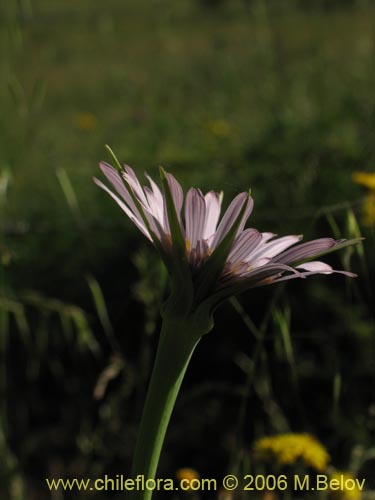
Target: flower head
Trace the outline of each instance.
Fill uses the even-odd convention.
[[[98,119],[97,118],[93,113],[87,112],[80,112],[82,113],[77,113],[74,118],[75,123],[78,128],[84,131],[89,131],[93,130],[97,127],[98,123]]]
[[[356,183],[361,185],[368,189],[368,191],[365,196],[362,207],[363,223],[366,226],[373,226],[375,223],[375,173],[363,172],[355,172],[352,176],[352,180]]]
[[[196,481],[200,479],[200,475],[195,469],[189,468],[181,468],[176,471],[176,475],[177,479],[181,482],[184,481],[186,488],[192,481]]]
[[[363,186],[373,191],[375,190],[375,173],[367,172],[354,172],[352,176],[352,178],[353,182]]]
[[[323,445],[312,436],[308,434],[289,433],[272,436],[267,436],[256,441],[254,448],[255,455],[260,459],[275,459],[279,465],[291,465],[300,460],[306,465],[318,471],[324,471],[330,459],[329,455]]]
[[[369,227],[374,225],[375,223],[375,191],[374,191],[367,193],[364,199],[362,208],[363,218],[363,223],[364,225]]]
[[[302,278],[315,274],[341,273],[353,277],[351,272],[333,270],[331,266],[313,258],[356,242],[329,238],[322,238],[301,244],[302,235],[292,235],[281,237],[269,232],[261,232],[253,228],[244,228],[253,208],[253,200],[248,192],[242,192],[235,197],[221,218],[222,195],[212,191],[204,194],[198,189],[190,188],[185,197],[182,188],[173,175],[161,169],[162,191],[147,174],[149,186],[142,186],[132,168],[126,165],[117,169],[102,161],[100,168],[114,189],[110,189],[98,179],[94,179],[97,185],[108,192],[138,228],[158,249],[172,278],[172,307],[188,312],[196,309],[203,304],[211,311],[221,302],[232,295],[247,289],[294,278]]]
[[[361,496],[361,492],[356,481],[354,477],[351,473],[347,472],[336,471],[331,474],[330,480],[330,484],[332,484],[331,481],[333,480],[340,485],[340,488],[331,489],[329,496],[332,500],[360,500]]]

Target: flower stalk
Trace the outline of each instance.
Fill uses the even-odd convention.
[[[156,357],[140,425],[131,474],[132,479],[142,474],[145,480],[155,478],[159,459],[165,435],[180,387],[193,352],[202,335],[207,332],[207,327],[182,318],[170,317],[164,315]],[[134,489],[131,496],[131,500],[150,500],[152,495],[152,489],[143,491]]]

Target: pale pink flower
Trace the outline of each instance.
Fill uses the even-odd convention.
[[[138,228],[160,251],[170,273],[182,280],[188,273],[193,286],[193,296],[192,303],[198,303],[210,298],[211,305],[215,305],[231,295],[246,289],[296,278],[303,278],[310,275],[340,273],[353,278],[357,275],[347,271],[335,270],[328,264],[314,259],[318,256],[357,242],[357,240],[335,240],[331,238],[321,238],[301,244],[302,235],[292,235],[281,237],[269,232],[260,232],[256,229],[244,227],[253,209],[253,199],[246,191],[236,195],[220,220],[222,199],[221,195],[212,191],[204,195],[199,189],[190,188],[185,197],[181,186],[172,175],[161,170],[163,190],[148,176],[149,186],[142,186],[131,167],[125,165],[120,172],[105,162],[100,163],[101,170],[114,189],[110,189],[99,180],[94,178],[97,185],[109,193]],[[176,272],[176,265],[180,272]]]

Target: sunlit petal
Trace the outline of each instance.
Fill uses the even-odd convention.
[[[197,242],[203,238],[203,233],[205,222],[206,207],[203,195],[198,190],[191,188],[186,195],[185,206],[185,215],[186,237],[187,247],[192,249],[196,247]]]
[[[104,190],[113,198],[126,214],[130,219],[140,230],[149,240],[153,241],[151,236],[141,218],[138,218],[127,206],[123,201],[98,179],[94,178],[94,182],[100,187]]]
[[[203,234],[203,238],[206,239],[210,238],[211,236],[215,234],[218,222],[220,216],[221,206],[221,200],[219,194],[212,191],[209,191],[205,196],[206,211],[205,212],[205,222]]]
[[[240,226],[237,233],[241,232],[251,212],[253,205],[253,200],[249,198],[247,193],[245,192],[237,195],[231,203],[225,213],[219,225],[215,235],[212,242],[212,248],[214,249],[222,240],[226,235],[239,215],[245,203],[248,203]]]

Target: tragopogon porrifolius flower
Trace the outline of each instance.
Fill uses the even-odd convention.
[[[131,167],[121,165],[112,153],[117,168],[103,162],[99,166],[114,190],[109,188],[99,180],[95,179],[96,184],[110,194],[136,226],[157,248],[170,274],[171,292],[162,312],[163,322],[156,358],[144,409],[133,463],[132,477],[141,474],[150,479],[154,478],[162,445],[169,420],[184,374],[193,351],[201,336],[213,328],[213,312],[220,303],[231,296],[245,290],[286,280],[320,274],[340,273],[350,277],[356,276],[348,271],[333,270],[331,266],[315,259],[325,254],[355,243],[360,240],[335,240],[331,238],[321,238],[301,244],[301,235],[292,235],[281,237],[269,232],[260,232],[255,228],[244,228],[253,208],[253,200],[248,192],[242,192],[234,198],[221,218],[222,195],[211,191],[204,195],[199,189],[191,188],[184,197],[183,189],[172,174],[160,169],[162,189],[147,175],[149,185],[143,187]],[[150,499],[153,491],[134,491],[131,499]]]
[[[163,192],[148,175],[149,186],[142,187],[132,168],[126,165],[121,172],[104,162],[99,165],[103,173],[114,188],[114,193],[99,180],[95,179],[96,183],[110,194],[139,229],[160,251],[172,278],[177,259],[185,283],[178,283],[179,288],[192,288],[192,294],[188,303],[190,310],[195,310],[202,303],[210,303],[212,308],[226,298],[243,290],[295,278],[302,278],[315,274],[341,273],[351,277],[356,276],[350,272],[333,270],[331,266],[318,260],[312,260],[321,255],[353,243],[353,241],[337,240],[330,238],[321,238],[301,244],[302,235],[292,235],[280,237],[270,232],[261,232],[253,228],[244,228],[253,208],[253,200],[247,192],[240,193],[233,199],[220,221],[222,198],[221,194],[211,191],[204,195],[199,189],[191,188],[184,197],[182,187],[172,175],[161,170]]]

